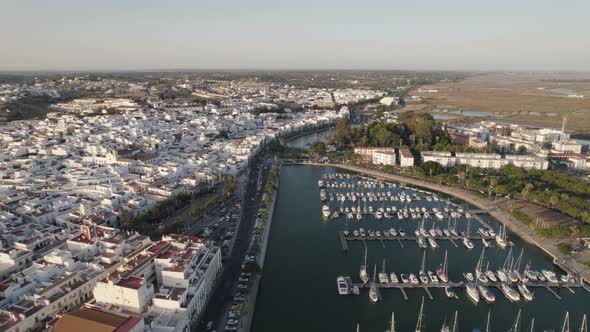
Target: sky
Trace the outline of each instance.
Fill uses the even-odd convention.
[[[590,70],[590,0],[360,0],[298,0],[294,1],[272,0],[159,0],[0,0],[0,70],[132,70],[155,69],[316,69],[485,70]]]

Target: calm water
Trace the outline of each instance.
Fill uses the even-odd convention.
[[[459,331],[473,331],[484,326],[488,311],[491,310],[492,331],[508,331],[520,307],[523,311],[523,330],[528,330],[531,318],[535,317],[536,332],[551,329],[559,330],[566,310],[570,311],[572,326],[577,330],[583,311],[590,312],[590,294],[578,288],[573,295],[566,289],[557,290],[563,300],[559,300],[545,289],[534,289],[534,302],[513,304],[508,302],[497,289],[492,289],[496,296],[495,304],[489,305],[482,301],[476,306],[468,299],[464,289],[456,289],[459,300],[446,299],[442,290],[430,290],[435,300],[429,300],[423,289],[407,290],[409,300],[404,300],[398,289],[381,289],[382,300],[375,304],[370,303],[367,290],[361,290],[361,296],[338,296],[335,279],[339,275],[348,275],[358,283],[358,271],[363,258],[364,251],[362,242],[349,242],[349,253],[342,253],[336,232],[345,228],[346,220],[342,218],[324,223],[322,218],[317,181],[323,173],[336,171],[334,169],[299,166],[282,167],[280,188],[272,226],[268,253],[256,309],[253,332],[324,331],[355,331],[357,321],[363,331],[385,331],[392,310],[395,312],[397,331],[411,331],[415,326],[421,298],[425,295],[425,331],[439,331],[445,318],[450,319],[455,311],[459,310]],[[423,251],[412,241],[404,241],[404,250],[396,241],[385,242],[385,249],[378,241],[367,241],[370,272],[376,264],[380,271],[385,258],[387,272],[415,273],[419,270]],[[463,281],[462,272],[472,272],[482,252],[481,242],[475,242],[476,248],[469,252],[459,242],[457,247],[446,241],[439,241],[439,249],[426,249],[426,269],[434,270],[443,261],[445,249],[449,256],[449,276],[451,281]],[[509,239],[515,243],[515,259],[524,247],[523,263],[530,262],[534,269],[552,268],[551,259],[534,247],[509,234]],[[400,222],[395,218],[376,221],[367,216],[361,222],[349,221],[349,230],[360,227],[376,229],[403,228],[411,235],[417,223],[413,221]],[[487,250],[485,258],[494,270],[503,264],[508,251],[493,247]],[[413,202],[409,206],[444,206],[444,203],[423,201]],[[457,229],[466,229],[467,219],[459,219]],[[498,224],[489,217],[483,217],[498,230]],[[387,202],[386,206],[402,206],[401,202]],[[477,222],[471,222],[471,232],[477,230]],[[332,210],[338,207],[339,203],[330,201]],[[394,188],[389,190],[395,193],[402,189]],[[373,203],[374,208],[382,203]],[[426,228],[433,222],[431,218]],[[441,227],[446,223],[438,223]]]
[[[317,141],[327,142],[328,137],[334,133],[334,129],[328,129],[326,130],[320,131],[307,135],[302,136],[291,141],[286,144],[290,147],[297,148],[308,148],[312,142]]]

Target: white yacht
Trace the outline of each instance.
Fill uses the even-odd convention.
[[[504,226],[500,229],[500,233],[496,235],[495,239],[498,246],[499,247],[503,249],[507,247],[506,234],[505,225],[502,225]]]
[[[487,288],[486,286],[482,285],[478,285],[477,287],[481,296],[482,297],[483,297],[486,302],[491,303],[495,302],[495,296],[492,291]]]
[[[407,275],[402,273],[400,276],[400,278],[402,282],[402,283],[407,284],[410,282],[410,281]]]
[[[439,282],[439,281],[436,274],[434,272],[430,271],[427,272],[427,273],[431,283],[436,284],[440,283]]]
[[[338,276],[337,279],[338,293],[341,295],[349,295],[350,291],[350,289],[344,277],[342,276]]]
[[[436,241],[433,237],[429,237],[428,239],[429,245],[433,248],[437,248],[438,246],[438,245]]]
[[[445,286],[444,289],[445,293],[448,298],[456,298],[456,296],[455,292],[453,292],[451,288],[447,286]]]
[[[383,261],[383,268],[382,273],[381,271],[378,276],[380,284],[388,284],[389,282],[388,274],[385,271],[385,258]]]
[[[371,302],[375,303],[379,300],[379,296],[377,287],[375,283],[376,265],[375,266],[373,277],[373,280],[370,286],[369,293],[369,297],[371,301]]]
[[[361,264],[360,272],[360,276],[361,280],[365,285],[369,280],[369,278],[366,267],[367,261],[367,249],[365,248],[364,264],[362,266]]]
[[[496,271],[498,278],[501,282],[507,282],[508,280],[508,278],[504,270],[502,269],[500,269]]]
[[[330,210],[328,205],[323,205],[322,209],[322,213],[324,217],[325,218],[329,218],[331,214]]]
[[[532,301],[533,299],[533,295],[531,291],[527,288],[525,284],[519,284],[517,287],[520,293],[526,301]]]
[[[419,281],[415,274],[409,274],[409,279],[411,283],[415,285],[419,284]]]
[[[448,277],[447,268],[448,270],[447,261],[447,251],[445,251],[445,256],[443,264],[436,270],[437,275],[440,280],[445,283],[449,281]]]
[[[546,270],[542,270],[541,272],[548,282],[553,283],[558,283],[558,280],[555,273],[552,271]]]
[[[395,284],[399,283],[399,281],[397,275],[393,272],[391,272],[389,277],[391,282],[391,283]]]
[[[509,301],[516,302],[520,300],[520,296],[518,292],[511,287],[504,283],[502,283],[501,288],[501,290],[502,292]]]
[[[477,288],[474,283],[468,283],[466,286],[466,290],[469,298],[476,304],[479,303],[480,299],[480,296]]]
[[[463,239],[463,243],[466,248],[469,249],[473,249],[474,247],[473,243],[471,241],[468,237],[464,237]]]

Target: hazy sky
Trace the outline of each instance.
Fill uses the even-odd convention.
[[[287,2],[279,0],[193,0],[189,1],[113,0],[2,0],[0,7],[0,70],[56,69],[60,70],[147,69],[457,69],[590,70],[590,0],[355,0],[295,0]]]

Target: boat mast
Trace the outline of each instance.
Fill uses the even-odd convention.
[[[458,319],[457,321],[458,315],[458,311],[455,311],[454,322],[453,321],[453,326],[451,331],[453,332],[457,332],[458,326]]]
[[[509,331],[510,332],[520,332],[521,328],[520,323],[521,313],[521,309],[519,309],[516,320],[515,321],[512,327]]]
[[[586,313],[585,315],[584,313],[580,329],[579,331],[582,332],[588,332],[587,319]]]
[[[391,323],[390,332],[395,332],[395,323],[394,312],[392,312]]]
[[[360,327],[358,323],[357,324],[356,332],[360,332]]]
[[[425,258],[426,250],[424,250],[423,253],[422,263],[421,265],[420,272],[423,273],[425,268]]]
[[[443,273],[448,276],[447,269],[447,250],[445,250],[445,256],[443,266]]]
[[[489,310],[488,312],[486,326],[485,332],[490,332],[490,317],[491,311]]]
[[[561,331],[564,332],[568,332],[570,331],[569,322],[569,312],[566,312],[566,316],[565,316]]]
[[[530,332],[534,332],[534,324],[535,320],[533,316],[531,323],[531,325]]]
[[[366,271],[367,263],[367,247],[365,247],[364,261],[364,265],[363,266]]]
[[[485,251],[485,247],[486,246],[482,247],[482,252],[478,261],[478,262],[476,266],[476,270],[481,272],[481,270],[483,263],[484,255]]]
[[[511,247],[508,253],[504,263],[503,266],[503,270],[506,270],[508,263],[509,262],[512,255],[512,247]]]
[[[373,282],[374,285],[375,283],[376,269],[376,263],[374,266]]]
[[[422,328],[423,308],[424,301],[424,297],[422,297],[422,301],[421,303],[419,315],[418,320],[417,322],[415,331],[417,332],[421,332]]]
[[[517,260],[516,265],[516,269],[517,271],[520,270],[520,267],[523,254],[524,248],[523,249],[522,247],[521,252]]]

